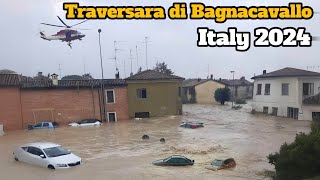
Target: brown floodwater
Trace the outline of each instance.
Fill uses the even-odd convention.
[[[0,137],[0,168],[1,180],[23,179],[28,180],[51,180],[72,179],[76,180],[129,179],[228,179],[236,180],[241,179],[264,179],[261,173],[264,169],[273,170],[266,157],[270,153],[277,151],[283,142],[293,142],[296,133],[310,131],[310,122],[262,115],[254,115],[250,114],[251,107],[249,103],[239,110],[231,110],[230,106],[196,105],[184,105],[184,115],[179,117],[166,117],[143,120],[133,120],[111,124],[105,124],[100,127],[89,127],[83,128],[63,127],[52,130],[28,130],[8,132],[5,136]],[[66,147],[82,158],[84,163],[80,166],[65,170],[51,171],[45,168],[40,168],[13,160],[12,152],[19,145],[36,141],[47,141],[57,143]],[[195,165],[187,167],[159,167],[151,165],[152,161],[164,158],[176,154],[180,154],[195,160]],[[237,164],[236,168],[228,170],[211,171],[204,168],[214,159],[228,158],[233,157]],[[187,129],[179,127],[181,121],[199,121],[204,123],[205,127],[197,129]],[[151,138],[145,141],[140,138],[147,133]],[[160,143],[160,138],[166,138],[166,143]]]

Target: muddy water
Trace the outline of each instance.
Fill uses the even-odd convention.
[[[106,124],[100,127],[75,128],[69,127],[64,127],[53,130],[41,130],[8,132],[5,137],[0,137],[0,168],[1,180],[21,179],[32,180],[46,180],[75,179],[79,180],[110,179],[211,179],[263,179],[264,177],[258,175],[263,169],[274,170],[268,163],[266,157],[269,153],[277,151],[282,143],[293,141],[295,134],[301,132],[309,132],[310,122],[260,115],[251,115],[250,110],[250,104],[239,110],[231,110],[229,106],[197,105],[184,105],[184,115],[180,117],[169,117],[144,120],[135,120],[113,124]],[[66,170],[58,171],[50,171],[44,168],[40,168],[13,161],[12,152],[17,145],[35,141],[49,141],[61,144],[83,158],[84,164],[80,166]],[[154,160],[160,159],[175,154],[181,154],[195,160],[195,165],[190,167],[157,167],[150,164]],[[213,159],[232,157],[237,161],[237,167],[230,170],[212,171],[204,169]],[[196,121],[202,121],[206,127],[199,129],[186,129],[178,127],[181,121]],[[142,134],[149,134],[150,140],[141,140]],[[166,139],[166,143],[162,144],[159,140],[162,137]]]

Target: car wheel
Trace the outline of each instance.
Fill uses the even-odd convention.
[[[15,162],[16,161],[18,161],[20,160],[16,157],[14,157]]]
[[[54,166],[50,165],[48,165],[48,169],[54,170],[55,169]]]

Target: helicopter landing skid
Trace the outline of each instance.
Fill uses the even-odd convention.
[[[71,42],[66,43],[68,44],[68,46],[72,49],[71,43],[72,44]]]

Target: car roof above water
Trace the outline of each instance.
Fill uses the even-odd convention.
[[[61,145],[49,142],[32,142],[34,143],[29,143],[22,146],[28,146],[39,147],[37,148],[43,149],[55,147],[59,146]]]

